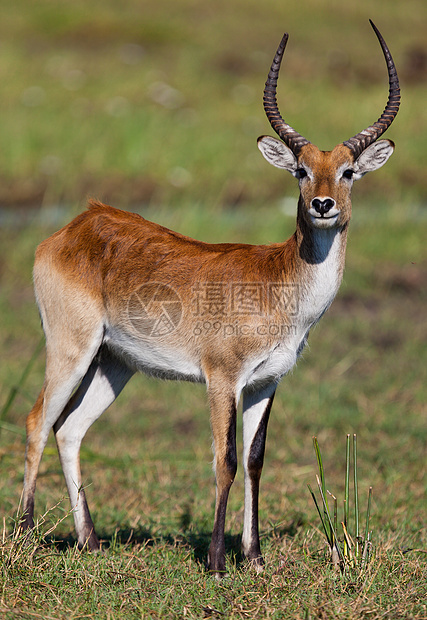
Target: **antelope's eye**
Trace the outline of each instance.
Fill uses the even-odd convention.
[[[307,176],[307,173],[305,169],[303,168],[298,168],[295,173],[295,175],[297,179],[301,179]]]
[[[354,172],[353,170],[349,169],[348,169],[344,171],[343,176],[344,178],[348,179],[352,179]]]

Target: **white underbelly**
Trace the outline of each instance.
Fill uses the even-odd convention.
[[[152,376],[156,376],[164,379],[179,380],[185,380],[195,382],[205,382],[201,367],[196,360],[191,359],[183,350],[166,345],[161,338],[133,338],[128,333],[110,327],[106,333],[105,342],[118,356],[125,360],[128,365],[136,370]]]

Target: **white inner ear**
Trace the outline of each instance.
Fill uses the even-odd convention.
[[[380,140],[375,142],[364,150],[355,162],[355,178],[359,178],[368,172],[376,170],[385,164],[394,151],[394,143],[388,140]]]
[[[293,173],[297,170],[297,159],[293,153],[284,143],[277,139],[269,136],[261,136],[258,140],[258,147],[266,160],[275,167],[286,170]]]

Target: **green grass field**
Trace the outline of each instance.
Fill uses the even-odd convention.
[[[0,9],[0,77],[2,82],[0,144],[0,412],[18,385],[13,404],[0,418],[0,618],[176,618],[427,619],[426,383],[427,195],[425,168],[427,48],[425,38],[427,11],[422,0],[346,3],[243,1],[200,3],[188,0],[153,2],[12,2],[5,0]],[[343,286],[331,308],[310,336],[309,346],[292,375],[284,379],[277,393],[270,423],[261,489],[260,522],[266,569],[261,576],[250,571],[239,554],[243,516],[243,475],[241,466],[230,496],[226,532],[229,576],[219,584],[204,569],[213,519],[214,483],[208,410],[204,387],[135,377],[114,405],[88,433],[81,452],[86,491],[105,553],[93,555],[77,551],[66,491],[53,437],[48,442],[38,480],[36,515],[40,517],[34,545],[24,546],[14,533],[23,479],[26,417],[43,382],[44,353],[38,355],[23,385],[19,381],[43,334],[32,293],[31,272],[35,246],[83,208],[88,194],[139,213],[171,228],[206,241],[276,242],[288,238],[295,228],[297,181],[266,164],[256,147],[257,135],[271,132],[262,109],[262,90],[272,55],[285,29],[291,34],[279,84],[279,104],[285,119],[321,148],[328,149],[375,121],[385,105],[387,84],[384,60],[367,18],[377,23],[391,48],[401,79],[403,107],[386,136],[396,142],[396,152],[386,167],[358,182],[353,191],[353,212]],[[342,578],[329,567],[321,526],[306,484],[315,485],[316,463],[311,437],[319,437],[330,491],[343,498],[346,433],[358,433],[361,510],[365,511],[368,486],[373,485],[372,532],[374,553],[364,573]]]

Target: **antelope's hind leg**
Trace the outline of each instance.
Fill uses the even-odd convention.
[[[54,427],[54,431],[61,463],[65,478],[70,499],[78,542],[80,548],[86,547],[92,551],[99,550],[99,542],[97,538],[82,484],[79,453],[82,440],[89,428],[114,401],[133,374],[133,370],[129,369],[126,365],[111,354],[106,347],[102,346],[97,356],[93,361],[79,387],[70,400]]]
[[[103,331],[102,327],[88,335],[84,347],[79,348],[75,346],[71,356],[70,352],[72,348],[65,338],[51,339],[48,331],[46,350],[46,371],[44,385],[35,404],[27,417],[26,426],[27,433],[25,463],[23,495],[23,514],[21,525],[24,530],[34,527],[34,500],[38,470],[44,449],[51,429],[60,416],[75,389],[79,384],[86,372],[98,350],[102,341]]]

